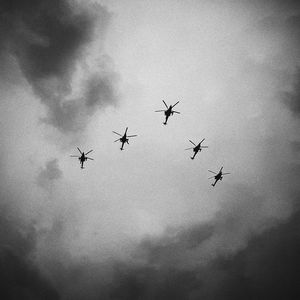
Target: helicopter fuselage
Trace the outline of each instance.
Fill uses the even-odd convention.
[[[218,181],[220,180],[221,181],[223,177],[222,174],[222,172],[218,173],[215,177],[214,175],[215,181],[212,185],[213,186],[215,186]]]
[[[94,160],[86,155],[93,151],[94,150],[91,150],[85,153],[83,152],[77,147],[78,151],[80,152],[80,156],[75,155],[71,155],[71,157],[75,157],[78,158],[79,161],[82,169],[83,169],[83,166],[84,162],[88,160],[89,159]]]
[[[120,141],[123,143],[128,142],[127,136],[125,134],[124,136],[120,138]]]
[[[217,180],[222,180],[223,176],[222,178],[222,173],[221,172],[219,173],[215,176],[216,181]]]
[[[172,106],[170,105],[168,109],[164,112],[165,114],[165,116],[169,117],[172,113]]]
[[[199,143],[197,146],[193,148],[193,150],[196,154],[198,151],[201,151],[201,147]]]
[[[82,154],[79,158],[82,170],[84,168],[83,165],[84,163],[87,159],[85,155],[84,154],[83,152]]]
[[[84,154],[84,152],[78,159],[82,162],[86,161],[87,159]]]
[[[121,137],[120,140],[122,144],[121,148],[120,148],[122,151],[125,143],[129,144],[128,140],[129,142],[129,140],[126,135],[125,133],[124,136]]]

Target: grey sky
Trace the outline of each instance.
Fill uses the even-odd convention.
[[[100,294],[105,299],[166,299],[163,295],[180,299],[221,299],[218,280],[224,283],[229,291],[239,284],[235,276],[242,276],[240,259],[249,259],[261,237],[276,232],[294,248],[292,240],[283,233],[295,224],[299,197],[299,30],[299,5],[295,2],[263,1],[75,1],[68,5],[63,1],[32,1],[25,5],[19,1],[11,8],[6,0],[1,4],[0,29],[1,61],[4,67],[1,73],[0,131],[1,143],[1,221],[11,234],[1,233],[7,247],[1,253],[14,253],[18,266],[30,273],[38,284],[29,290],[36,296],[42,288],[62,299],[96,299]],[[181,101],[176,107],[182,114],[170,117],[167,126],[162,125],[165,116],[153,111],[163,108],[162,98],[169,104]],[[112,130],[122,133],[128,125],[130,134],[138,134],[121,152]],[[230,174],[213,189],[210,184],[208,169],[217,170],[222,166]],[[90,155],[96,160],[87,162],[84,171],[70,154],[77,154],[77,145],[82,151],[95,150]],[[190,161],[189,139],[197,142],[204,138],[208,147]],[[24,237],[31,237],[27,251],[17,252]],[[258,258],[264,260],[269,245],[267,240],[254,265],[259,269]],[[261,282],[261,272],[252,270],[251,277]],[[172,290],[167,282],[182,283]],[[253,291],[254,295],[267,295],[268,283],[265,292]]]

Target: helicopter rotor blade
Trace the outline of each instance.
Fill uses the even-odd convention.
[[[212,177],[207,178],[210,179],[211,179],[215,177],[216,176],[212,176]]]
[[[157,110],[154,112],[164,112],[166,110]]]
[[[176,106],[179,102],[180,101],[176,102],[173,106],[172,104],[172,108]]]
[[[195,147],[196,145],[196,144],[190,140],[189,140]]]
[[[188,148],[184,149],[185,150],[189,150],[194,148],[192,147]]]
[[[222,173],[222,175],[227,175],[232,173]]]
[[[86,153],[84,154],[86,155],[93,151],[94,150],[91,150]]]
[[[122,136],[122,135],[114,131],[111,131],[114,133],[120,136]]]
[[[167,109],[168,109],[168,106],[164,100],[162,100]]]
[[[201,144],[205,139],[205,138],[201,140],[199,144],[201,145]]]
[[[81,155],[82,153],[82,152],[77,146],[77,148],[80,153]]]
[[[176,111],[172,111],[172,113],[175,113],[180,114],[180,112]]]
[[[81,156],[71,155],[69,156],[71,157],[75,157],[79,158]]]
[[[208,148],[208,146],[201,146],[201,148]]]
[[[127,133],[128,127],[126,127],[125,134],[124,135],[128,134]]]
[[[219,172],[222,172],[223,166],[222,166]]]
[[[209,170],[208,171],[214,174],[218,174],[216,172]]]
[[[86,158],[86,159],[93,160],[95,159],[88,157],[86,157]]]
[[[118,140],[117,138],[114,142],[120,141],[119,137]]]
[[[136,137],[138,135],[129,135],[131,136],[126,136],[129,137]]]

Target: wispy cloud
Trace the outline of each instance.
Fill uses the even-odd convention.
[[[59,168],[57,159],[54,159],[47,162],[45,167],[41,169],[37,179],[38,184],[43,187],[47,187],[48,184],[53,181],[57,180],[62,177],[62,172]]]

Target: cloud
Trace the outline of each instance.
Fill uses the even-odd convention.
[[[299,277],[296,266],[300,263],[298,254],[300,249],[298,241],[299,215],[297,211],[289,221],[271,229],[252,239],[247,248],[233,255],[218,257],[204,266],[199,267],[195,264],[191,270],[180,269],[176,263],[167,265],[151,263],[153,257],[157,255],[157,248],[148,248],[149,252],[145,256],[146,264],[138,264],[128,265],[121,263],[115,265],[113,282],[109,286],[110,291],[108,299],[238,299],[297,299],[300,292],[298,283]],[[190,232],[186,230],[180,237],[175,244],[180,243],[186,244],[186,237]],[[168,253],[171,257],[175,254],[171,251],[177,246],[167,242],[164,247],[170,247]],[[199,234],[202,230],[207,231],[205,224],[203,228],[198,227]],[[191,232],[195,233],[194,227]]]
[[[109,262],[110,266],[103,264],[97,264],[87,261],[67,270],[68,276],[64,278],[62,286],[66,287],[63,293],[73,299],[112,299],[116,300],[152,299],[207,299],[297,299],[300,293],[297,267],[299,263],[299,245],[298,241],[299,212],[296,212],[290,220],[268,230],[252,239],[246,248],[229,256],[220,256],[201,266],[196,264],[190,269],[179,268],[175,260],[172,264],[164,264],[167,254],[172,257],[176,256],[177,249],[179,244],[186,245],[180,248],[188,254],[188,250],[210,238],[209,229],[206,225],[185,229],[173,239],[165,239],[161,241],[160,249],[143,243],[143,259],[135,257],[129,262]],[[160,255],[163,250],[167,252],[163,260]]]
[[[153,239],[145,240],[138,249],[136,253],[137,259],[147,257],[147,263],[154,266],[166,266],[170,267],[174,266],[178,269],[192,270],[198,266],[204,266],[220,257],[229,257],[247,247],[249,241],[256,235],[258,235],[276,224],[281,215],[273,216],[268,216],[263,207],[265,204],[266,199],[256,196],[254,192],[245,185],[240,187],[235,186],[229,198],[225,196],[223,205],[219,209],[214,218],[206,224],[199,224],[189,228],[184,229],[180,229],[170,234],[163,235],[157,240]]]
[[[52,159],[54,160],[50,160],[47,162],[45,167],[41,169],[37,180],[39,185],[43,187],[45,187],[51,182],[60,179],[62,176],[62,172],[59,168],[57,159]]]
[[[276,100],[281,97],[283,103],[293,112],[296,117],[299,113],[299,75],[300,57],[298,49],[300,48],[300,7],[298,1],[266,1],[257,4],[263,8],[265,4],[268,8],[264,17],[252,24],[248,26],[244,34],[245,39],[241,38],[246,56],[250,60],[253,65],[254,70],[261,68],[260,72],[268,72],[270,78],[279,78],[276,91],[277,95],[273,96]],[[249,2],[253,5],[255,2]],[[273,85],[270,89],[274,89]]]
[[[1,198],[1,203],[10,203],[18,213],[0,210],[0,237],[4,244],[0,252],[2,275],[6,293],[11,297],[40,299],[43,290],[45,297],[75,299],[292,299],[293,293],[299,293],[295,266],[299,263],[297,237],[299,222],[298,206],[299,196],[298,180],[300,169],[294,158],[300,144],[289,131],[293,120],[279,105],[283,101],[280,93],[289,85],[297,67],[296,46],[298,42],[296,18],[272,15],[261,22],[247,23],[249,31],[240,33],[232,39],[228,33],[228,52],[214,46],[214,39],[201,40],[201,45],[212,42],[212,46],[223,59],[234,64],[228,67],[229,75],[224,71],[222,63],[216,62],[218,72],[204,66],[203,76],[211,72],[220,77],[209,88],[207,103],[201,102],[204,123],[220,124],[220,133],[211,125],[209,151],[192,165],[178,156],[174,160],[162,151],[161,164],[155,155],[155,148],[160,146],[149,138],[151,157],[143,144],[141,152],[128,152],[127,159],[118,161],[105,150],[96,171],[76,172],[63,161],[64,178],[57,159],[47,160],[39,170],[35,165],[21,164],[36,151],[47,151],[47,144],[39,141],[33,146],[28,147],[27,129],[20,132],[16,124],[11,140],[19,142],[15,149],[5,146],[1,160],[1,191],[11,191],[10,195]],[[92,38],[96,22],[92,14],[62,1],[43,1],[16,2],[14,7],[7,1],[1,3],[2,10],[0,32],[0,55],[5,67],[5,76],[15,78],[17,65],[35,93],[48,108],[47,116],[43,120],[67,134],[73,134],[85,127],[94,110],[117,102],[115,83],[118,79],[104,56],[95,68],[84,70],[85,50]],[[213,190],[205,179],[206,163],[219,163],[222,159],[233,175]],[[287,94],[286,104],[298,115],[297,84]],[[165,30],[165,11],[161,10],[163,22],[154,22],[155,35]],[[98,7],[98,13],[103,14],[102,27],[104,32],[110,16],[102,6]],[[179,37],[177,42],[170,41],[170,47],[189,51]],[[201,23],[195,30],[193,21],[185,35],[198,36]],[[201,114],[196,111],[187,118],[197,118],[192,130],[198,126]],[[170,137],[170,148],[175,146],[173,138],[187,132],[180,130]],[[209,66],[212,52],[208,54],[197,48]],[[225,95],[223,103],[214,97],[214,89]],[[63,182],[50,192],[46,189],[58,180]],[[206,221],[202,220],[202,210],[210,210]],[[173,23],[168,24],[167,35],[171,37]],[[228,21],[218,18],[217,29]],[[149,27],[146,21],[146,32],[141,29],[141,35],[148,35]],[[197,88],[202,78],[195,74]],[[12,276],[4,278],[7,270],[12,270]],[[209,26],[203,30],[217,35]],[[123,35],[127,46],[129,41],[124,29]],[[234,52],[237,48],[243,53],[241,57]],[[134,59],[140,68],[143,64],[138,59]],[[93,143],[95,139],[95,132],[90,132]],[[206,21],[212,17],[209,9]],[[196,37],[192,42],[189,46],[197,44]],[[184,65],[193,65],[188,59]],[[214,143],[218,149],[213,155]],[[150,48],[151,57],[156,50]],[[183,82],[184,87],[194,87]],[[294,141],[290,150],[289,140]],[[37,182],[44,189],[35,187]],[[133,25],[140,24],[136,18]],[[211,105],[211,113],[206,109]]]
[[[47,99],[52,101],[48,103],[50,110],[46,118],[42,119],[47,123],[50,124],[64,132],[69,133],[84,129],[87,123],[88,117],[92,115],[99,108],[104,107],[107,105],[115,104],[117,101],[117,94],[113,83],[117,81],[117,76],[114,72],[106,71],[102,73],[97,73],[90,75],[88,79],[84,81],[82,91],[82,97],[70,99],[64,102],[61,102],[62,95],[57,96],[52,94],[52,90],[43,95],[43,98],[46,94]],[[45,91],[43,85],[42,90],[44,94]]]
[[[157,237],[149,236],[137,244],[129,259],[121,260],[116,257],[101,263],[89,256],[84,257],[75,263],[65,257],[64,251],[55,246],[55,256],[51,256],[46,268],[60,293],[74,299],[144,299],[269,299],[282,299],[284,295],[292,296],[295,292],[299,292],[296,265],[299,259],[297,241],[299,221],[299,206],[294,206],[295,212],[290,219],[286,219],[285,212],[278,213],[274,216],[268,216],[267,211],[271,208],[266,206],[266,199],[256,196],[254,191],[246,186],[234,186],[229,199],[228,194],[224,197],[224,201],[213,219],[204,223],[187,226],[168,228],[165,233]],[[46,234],[47,243],[43,246],[50,250],[55,240],[55,245],[62,245],[56,240],[62,238],[63,231],[60,225],[58,230],[53,229]],[[294,200],[298,201],[299,191],[295,190],[293,194]],[[291,279],[282,281],[283,277]],[[291,201],[287,197],[284,201]]]
[[[37,268],[28,263],[26,257],[19,256],[15,254],[14,249],[6,247],[0,247],[0,278],[2,287],[1,292],[2,297],[6,299],[48,299],[50,300],[59,299],[58,293],[44,277]]]
[[[36,82],[45,78],[54,77],[62,79],[69,76],[70,70],[80,53],[82,45],[88,41],[92,28],[92,22],[89,16],[83,13],[75,14],[69,5],[67,1],[56,0],[50,3],[49,1],[29,1],[25,4],[21,1],[17,0],[12,3],[11,1],[1,1],[1,23],[2,27],[1,36],[1,43],[3,51],[11,53],[17,57],[19,64],[27,79],[35,87]]]
[[[283,101],[296,117],[299,117],[300,111],[300,71],[299,68],[295,76],[295,82],[293,91],[284,93],[283,97]]]
[[[1,195],[0,232],[1,243],[0,250],[0,269],[1,291],[1,297],[5,299],[48,299],[50,300],[59,299],[59,295],[49,280],[42,274],[37,266],[33,262],[30,256],[35,247],[36,239],[36,233],[33,226],[24,224],[22,221],[18,220],[12,210],[2,204],[4,195]]]
[[[50,2],[46,0],[39,1],[31,0],[25,3],[21,0],[11,1],[5,0],[0,3],[0,49],[0,60],[4,67],[4,77],[9,78],[14,76],[16,64],[10,61],[15,60],[23,74],[35,93],[48,108],[48,116],[43,120],[65,133],[73,132],[84,128],[88,121],[88,117],[99,107],[116,102],[114,78],[114,72],[109,69],[88,71],[83,75],[88,79],[82,83],[76,83],[83,91],[79,98],[72,96],[72,82],[74,75],[83,59],[86,47],[95,37],[94,32],[97,28],[97,38],[103,40],[110,16],[106,9],[100,5],[95,5],[90,9],[79,8],[73,3],[63,0],[55,0]]]

